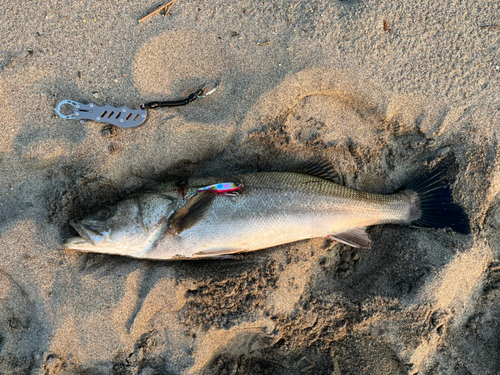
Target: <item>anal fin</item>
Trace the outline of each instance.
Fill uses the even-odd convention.
[[[192,257],[195,258],[219,258],[219,259],[227,257],[229,259],[237,256],[233,254],[236,254],[245,251],[240,248],[214,248],[216,249],[203,250],[193,254]]]
[[[244,257],[240,254],[223,254],[219,255],[211,255],[205,256],[199,255],[194,258],[195,259],[201,259],[220,260],[242,260],[243,258]]]
[[[366,227],[356,228],[351,230],[333,235],[327,237],[334,240],[356,248],[371,248],[371,242],[366,231]]]

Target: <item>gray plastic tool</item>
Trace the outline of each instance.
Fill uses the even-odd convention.
[[[179,100],[161,101],[156,101],[142,104],[140,109],[131,109],[125,106],[118,108],[109,105],[103,106],[98,106],[93,103],[85,104],[69,100],[62,100],[54,110],[62,119],[69,119],[92,120],[97,122],[108,123],[119,127],[126,128],[136,127],[144,122],[147,118],[147,114],[146,109],[152,108],[173,107],[177,107],[186,105],[197,99],[200,99],[210,95],[218,89],[219,85],[216,80],[213,85],[206,85],[196,91],[185,98]],[[73,113],[65,115],[61,112],[62,106],[72,106]]]
[[[64,119],[71,119],[92,120],[97,122],[108,123],[123,128],[129,128],[137,126],[143,123],[147,118],[147,113],[145,109],[131,109],[125,106],[117,108],[109,105],[103,106],[98,106],[93,103],[85,104],[69,100],[63,100],[58,104],[57,108],[54,109],[59,116]],[[65,115],[61,112],[61,108],[65,105],[73,106],[73,114]]]

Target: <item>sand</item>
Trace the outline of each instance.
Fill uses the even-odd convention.
[[[314,1],[209,1],[177,0],[168,16],[158,14],[141,23],[137,21],[160,3],[156,1],[59,1],[25,2],[3,1],[0,25],[0,374],[414,374],[500,374],[500,158],[499,154],[500,6],[497,1],[322,0]],[[248,170],[286,170],[312,159],[330,159],[347,186],[380,193],[392,193],[420,171],[448,157],[456,160],[455,198],[471,218],[472,234],[465,237],[452,231],[387,225],[370,229],[371,249],[359,250],[324,239],[314,239],[247,254],[240,259],[163,262],[143,261],[117,256],[85,254],[63,249],[62,242],[74,234],[67,221],[133,192],[173,179]],[[148,120],[142,127],[109,131],[100,123],[60,119],[52,109],[64,99],[135,108],[146,101],[178,99],[217,79],[220,90],[185,107],[150,110]]]

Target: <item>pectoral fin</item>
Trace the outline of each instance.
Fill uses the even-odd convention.
[[[198,222],[204,218],[213,201],[217,197],[216,193],[209,190],[206,190],[199,193],[189,200],[189,202],[174,215],[170,221],[169,228],[177,234],[192,227]]]
[[[371,248],[371,242],[366,232],[366,227],[362,227],[360,228],[356,228],[342,233],[338,233],[334,235],[329,236],[329,238],[353,247],[360,248]]]

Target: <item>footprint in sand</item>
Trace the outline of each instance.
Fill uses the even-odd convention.
[[[32,304],[29,300],[28,296],[19,284],[9,275],[4,271],[0,269],[0,373],[4,374],[11,373],[29,373],[34,361],[33,352],[40,347],[39,337],[36,337],[37,333],[36,324],[34,320]]]
[[[432,135],[422,131],[422,127],[433,127],[428,123],[435,120],[432,116],[428,116],[425,107],[409,110],[395,104],[396,99],[375,84],[351,71],[344,71],[331,68],[304,70],[286,77],[281,84],[261,96],[237,130],[230,151],[243,160],[256,158],[251,156],[258,153],[260,159],[272,160],[273,164],[298,159],[324,158],[331,160],[341,174],[345,174],[350,185],[376,192],[391,192],[400,187],[404,179],[432,154],[439,155],[439,146],[430,151],[427,147],[432,142]]]
[[[485,222],[485,234],[491,248],[495,254],[498,260],[500,256],[500,193],[492,201],[490,207],[487,212]]]

